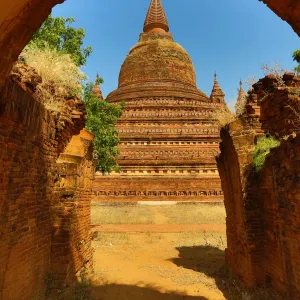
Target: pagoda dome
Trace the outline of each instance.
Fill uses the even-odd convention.
[[[122,65],[119,77],[119,87],[127,86],[133,84],[153,82],[176,82],[185,84],[196,87],[196,77],[192,61],[187,52],[184,48],[174,41],[171,34],[162,32],[154,31],[150,32],[140,34],[140,39],[137,45],[133,47]]]

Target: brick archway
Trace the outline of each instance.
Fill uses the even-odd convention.
[[[64,2],[64,0],[11,0],[9,4],[0,3],[0,71],[0,87],[2,87],[6,77],[10,72],[13,62],[17,60],[17,57],[33,35],[50,13],[53,6]],[[49,135],[52,131],[47,129],[49,124],[55,122],[49,118],[49,123],[42,121],[35,124],[32,117],[32,110],[28,104],[32,100],[27,100],[27,95],[23,96],[23,91],[12,83],[8,82],[10,85],[0,91],[6,94],[4,95],[14,96],[16,100],[21,99],[26,105],[28,112],[22,109],[20,111],[15,111],[9,107],[13,107],[17,110],[22,106],[14,104],[11,98],[7,97],[6,110],[11,113],[11,121],[15,121],[16,116],[20,118],[19,123],[21,124],[18,130],[18,136],[13,132],[16,141],[19,142],[24,132],[28,133],[28,126],[32,125],[31,135],[34,145],[36,145],[35,137],[39,134],[42,135],[46,132],[47,134],[45,140],[47,143],[50,139]],[[280,0],[264,0],[276,13],[289,22],[296,32],[300,35],[300,26],[298,21],[300,13],[300,3],[290,0],[286,0],[284,5]],[[40,166],[45,166],[45,171],[37,174],[43,173],[38,178],[41,183],[45,182],[46,167],[48,160],[44,158],[41,151],[38,151],[40,162],[35,155],[34,159],[37,163],[37,169],[42,170]],[[4,260],[10,259],[15,262],[22,264],[24,258],[22,252],[7,252],[8,256]],[[57,172],[61,178],[74,181],[74,178],[70,178],[64,173],[67,168],[63,160],[59,166],[55,166],[59,169]],[[82,258],[78,255],[71,258],[72,254],[63,252],[59,255],[68,261],[74,260],[78,264]],[[40,218],[36,228],[40,230],[37,235],[45,236],[45,234],[41,231],[45,229],[44,223],[44,219]],[[80,129],[84,127],[83,123],[74,130],[70,130],[73,128],[66,127],[70,132],[70,136],[78,134]],[[17,185],[27,176],[20,178],[16,178],[15,182],[11,182],[9,189],[11,192],[15,188],[14,184]],[[73,237],[66,231],[61,233],[67,244]],[[60,251],[61,236],[57,234],[54,245],[57,241],[57,249]],[[42,117],[48,114],[41,108],[40,110],[36,109],[37,115]],[[84,232],[82,228],[89,228],[87,221],[79,228],[78,232]],[[31,292],[20,288],[18,291],[14,285],[16,291],[24,296],[25,292]],[[67,271],[64,271],[63,276],[67,274],[73,273],[73,268],[69,273],[68,265],[64,264]],[[64,199],[71,197],[70,193],[63,193],[60,196]],[[77,252],[81,252],[80,244],[73,243],[76,247]],[[41,263],[41,274],[45,271],[46,267]],[[0,112],[4,113],[3,104],[0,102]],[[3,126],[6,136],[9,126]],[[61,272],[61,261],[56,266]],[[22,129],[23,119],[25,122],[24,131],[19,130]],[[82,159],[82,165],[90,163]],[[50,245],[48,232],[48,239],[44,244]],[[46,256],[50,253],[47,247],[45,250]],[[17,227],[11,226],[9,230],[13,231]],[[12,266],[19,270],[19,265],[17,264]],[[49,210],[50,203],[44,204]],[[10,216],[11,220],[14,221],[15,216]],[[37,125],[44,124],[38,128],[34,128]],[[12,166],[11,173],[16,172]],[[43,279],[40,275],[40,282],[43,283]],[[65,153],[65,155],[71,155],[74,153]],[[17,208],[15,214],[20,214]],[[73,118],[77,120],[79,114]],[[32,272],[33,276],[39,272]],[[38,206],[43,212],[43,209],[40,205]],[[0,292],[2,282],[0,279]],[[11,93],[13,87],[15,93]],[[38,189],[32,191],[38,193]],[[59,218],[57,222],[61,222],[59,226],[62,222]],[[14,163],[18,164],[17,158]],[[36,200],[41,196],[38,194]],[[24,241],[29,245],[28,240]],[[27,122],[27,120],[32,120],[32,122]],[[11,129],[16,129],[13,125]],[[8,178],[13,178],[10,174]],[[27,142],[30,140],[27,136]],[[54,153],[56,149],[51,150]],[[67,218],[61,218],[63,221]],[[18,260],[15,260],[15,254]],[[59,214],[64,217],[63,213]],[[59,256],[56,254],[55,259]],[[53,178],[53,182],[57,179]],[[14,148],[14,145],[9,146]],[[22,191],[17,192],[22,194]],[[75,219],[74,223],[78,222]],[[80,238],[80,243],[83,241]],[[12,197],[19,197],[15,195]],[[16,148],[20,150],[22,148]],[[20,158],[16,155],[15,157]],[[34,256],[38,258],[39,256]]]

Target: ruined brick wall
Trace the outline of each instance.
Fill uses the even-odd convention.
[[[300,129],[300,106],[299,102],[300,90],[300,77],[296,77],[293,73],[286,73],[283,78],[286,85],[284,86],[276,87],[276,80],[272,74],[259,81],[255,86],[256,90],[259,90],[263,100],[260,104],[261,110],[260,120],[262,125],[262,129],[267,132],[278,137],[282,137],[290,134]]]
[[[262,1],[280,17],[285,21],[289,23],[297,34],[300,36],[300,2],[296,0],[260,0],[258,1]]]
[[[228,245],[226,251],[226,258],[229,266],[236,275],[249,287],[261,284],[270,284],[275,290],[288,299],[296,299],[300,298],[299,253],[300,242],[299,244],[300,203],[298,194],[300,190],[299,169],[299,139],[296,115],[300,108],[299,104],[300,98],[299,79],[289,74],[284,77],[285,86],[279,87],[273,76],[268,76],[255,84],[248,103],[246,113],[239,119],[222,129],[221,135],[222,141],[220,148],[222,152],[217,159],[224,194],[227,217],[227,227]],[[262,133],[261,128],[281,139],[281,145],[271,151],[266,160],[263,170],[258,173],[252,168],[252,163],[256,140]],[[281,137],[293,133],[287,141]],[[262,125],[254,120],[260,118]],[[255,108],[260,106],[260,112]]]
[[[226,210],[227,240],[226,259],[232,270],[237,275],[249,286],[263,282],[263,271],[261,268],[263,257],[261,240],[262,236],[261,204],[257,200],[257,182],[255,181],[250,186],[247,179],[252,170],[248,168],[252,161],[252,154],[254,150],[254,146],[256,133],[247,123],[243,118],[233,123],[222,129],[221,134],[222,142],[220,147],[221,153],[217,161],[223,189],[224,193],[224,201]]]
[[[271,154],[266,161],[265,166],[261,176],[259,195],[264,206],[265,238],[265,257],[266,255],[265,267],[266,281],[269,283],[287,299],[300,299],[300,251],[300,228],[300,200],[300,134],[295,137],[290,137],[287,141],[283,141],[280,147],[271,150]]]
[[[92,144],[93,134],[83,129],[78,136],[73,136],[66,148],[57,161],[58,173],[58,180],[55,186],[56,201],[51,207],[53,219],[53,230],[51,250],[51,271],[55,273],[59,284],[63,288],[63,284],[72,285],[74,280],[74,274],[78,273],[86,264],[91,265],[92,261],[91,233],[90,230],[91,194],[95,171],[93,164],[92,151],[93,151]]]
[[[73,135],[79,134],[84,125],[84,106],[79,100],[72,100],[68,103],[69,110],[64,114],[53,114],[48,111],[30,95],[30,84],[22,82],[15,76],[7,80],[0,94],[0,299],[18,300],[23,299],[43,299],[45,291],[52,284],[62,285],[72,283],[76,272],[90,259],[91,255],[89,248],[90,237],[89,232],[89,207],[91,188],[91,182],[94,172],[91,161],[91,137],[86,136],[80,139],[86,144],[84,153],[69,156],[68,162],[61,153]],[[50,278],[53,272],[53,282],[45,282],[45,278]],[[69,183],[65,185],[64,180]]]

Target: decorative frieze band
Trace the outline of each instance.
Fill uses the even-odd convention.
[[[126,100],[126,107],[135,106],[139,107],[144,106],[162,106],[162,107],[166,106],[177,107],[175,106],[196,107],[209,108],[218,107],[218,104],[210,102],[199,101],[192,99],[181,98],[173,97],[150,97],[146,98],[140,98],[130,99]]]
[[[140,126],[140,129],[137,123],[135,127],[127,128],[123,126],[118,126],[117,131],[121,134],[135,134],[133,133],[139,134],[143,133],[147,134],[151,133],[164,134],[192,134],[213,135],[219,135],[219,130],[216,126],[216,128],[212,127],[207,128],[201,127],[203,128],[198,128],[195,126],[191,126],[191,128],[183,128],[185,127],[177,128],[169,128],[167,127],[163,128],[162,126],[154,128],[144,127]]]
[[[186,158],[191,157],[201,157],[205,156],[210,157],[214,157],[220,152],[216,149],[212,149],[210,150],[203,150],[187,151],[189,150],[183,151],[172,150],[148,151],[122,151],[120,155],[120,157],[125,156],[132,158],[139,157],[139,158],[150,157],[163,157],[170,158],[173,156],[177,156]]]
[[[218,176],[218,170],[124,170],[124,169],[118,174],[127,174],[131,176],[134,175],[154,175],[158,174],[163,175],[171,175],[171,176],[175,175],[180,176],[188,174],[206,176],[204,175],[211,176]]]
[[[219,145],[219,142],[199,141],[153,141],[149,142],[148,140],[147,142],[141,141],[143,142],[137,141],[125,141],[127,142],[122,142],[121,141],[120,146],[133,145],[174,145],[184,145],[182,146],[189,145]]]
[[[204,116],[205,117],[209,117],[211,116],[213,112],[211,111],[206,110],[196,111],[197,110],[187,111],[182,110],[174,111],[170,110],[150,111],[143,110],[141,111],[126,111],[126,109],[122,116],[122,119],[133,118],[152,118],[171,117],[175,118],[188,117],[199,118]]]
[[[155,196],[162,197],[195,197],[204,196],[209,197],[220,196],[224,195],[222,190],[210,190],[208,191],[198,190],[196,191],[94,191],[94,195],[97,196],[101,196],[128,197],[132,196],[145,197],[151,197]]]
[[[217,168],[213,169],[191,169],[191,165],[187,168],[183,168],[171,169],[169,167],[164,169],[160,167],[159,169],[154,168],[150,169],[145,168],[141,169],[139,169],[136,165],[134,169],[133,169],[127,166],[121,165],[121,169],[120,172],[116,172],[112,171],[109,176],[109,178],[116,178],[122,176],[122,177],[127,175],[130,176],[141,176],[145,178],[147,178],[147,176],[159,175],[172,176],[177,176],[190,175],[204,177],[210,176],[211,178],[215,178],[219,176],[218,170]],[[96,172],[96,175],[101,176],[102,176],[100,172]],[[211,167],[213,167],[211,163],[207,165]],[[120,165],[122,161],[119,160]]]

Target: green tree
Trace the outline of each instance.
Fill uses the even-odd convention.
[[[296,50],[295,52],[294,50],[293,56],[293,60],[297,62],[299,65],[294,68],[296,69],[294,69],[298,76],[300,73],[300,50]]]
[[[74,18],[53,17],[50,15],[42,25],[40,29],[34,34],[29,44],[29,45],[34,45],[39,48],[43,48],[47,45],[51,48],[55,49],[62,53],[70,54],[77,66],[84,66],[88,57],[89,57],[92,52],[92,46],[83,47],[83,42],[85,35],[85,30],[82,28],[75,28],[71,26],[75,22]]]
[[[116,161],[116,158],[119,154],[119,150],[115,147],[120,143],[115,125],[118,119],[122,116],[122,111],[125,105],[124,103],[120,104],[112,104],[98,98],[93,93],[93,83],[88,83],[85,88],[84,95],[84,100],[87,112],[87,117],[86,128],[93,133],[95,137],[93,142],[96,156],[96,170],[105,173],[109,173],[113,170],[118,171],[119,167]]]

